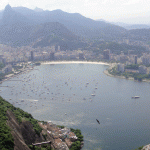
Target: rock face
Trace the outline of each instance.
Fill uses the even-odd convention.
[[[40,138],[35,132],[33,128],[33,125],[28,121],[24,121],[19,125],[18,121],[17,121],[15,116],[14,115],[11,111],[7,111],[7,118],[8,116],[7,124],[12,130],[12,132],[11,132],[14,138],[14,143],[15,145],[14,150],[30,150],[28,146],[26,145],[32,145],[30,144],[40,142],[44,141],[41,135]]]
[[[15,146],[14,145],[14,150],[30,150],[26,144],[23,138],[21,131],[21,129],[14,115],[11,111],[7,111],[7,115],[8,119],[7,123],[8,125],[12,130],[12,132],[11,132],[14,138],[14,142]]]
[[[40,135],[37,135],[34,129],[32,124],[24,119],[23,120],[20,124],[18,122],[14,114],[9,110],[7,110],[7,118],[8,116],[7,124],[11,129],[11,133],[14,139],[14,150],[29,150],[31,149],[27,146],[30,145],[36,144],[38,145],[42,145],[40,144],[46,141],[49,145],[49,142],[52,149],[61,150],[69,150],[69,148],[71,148],[73,142],[75,142],[78,138],[70,129],[65,127],[61,128],[60,128],[56,125],[50,122],[44,122],[46,123],[40,122],[38,122],[39,125],[42,129],[42,133],[41,131]],[[48,144],[47,146],[49,146]]]
[[[144,150],[150,150],[150,144],[145,146],[141,149]]]

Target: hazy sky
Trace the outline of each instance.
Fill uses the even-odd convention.
[[[36,6],[45,10],[51,10],[60,9],[67,12],[72,13],[79,13],[86,17],[88,17],[94,19],[104,19],[108,21],[113,21],[118,19],[119,18],[124,18],[140,16],[146,15],[149,13],[150,13],[149,9],[150,5],[150,0],[0,0],[0,10],[4,9],[5,7],[8,3],[13,7],[20,6],[26,7],[32,9],[34,9]]]

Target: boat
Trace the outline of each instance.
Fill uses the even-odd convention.
[[[95,94],[91,94],[91,96],[95,96]]]
[[[140,96],[134,96],[131,98],[135,99],[140,98]]]

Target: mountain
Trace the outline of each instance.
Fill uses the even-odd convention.
[[[134,30],[130,30],[126,33],[128,33],[128,37],[130,37],[131,39],[131,37],[135,39],[133,40],[144,41],[149,41],[150,37],[150,29],[132,29]]]
[[[103,20],[96,21],[85,17],[80,14],[76,13],[68,13],[61,10],[45,11],[37,9],[33,10],[23,7],[15,7],[11,8],[11,6],[7,5],[4,10],[5,11],[0,12],[2,15],[0,22],[0,42],[2,43],[9,44],[14,46],[18,46],[29,45],[35,47],[39,46],[40,47],[55,45],[59,44],[63,50],[68,49],[73,49],[82,48],[88,45],[87,41],[98,41],[103,40],[108,41],[119,40],[125,38],[136,40],[148,40],[149,35],[145,33],[145,29],[143,35],[141,30],[131,31],[117,25],[112,24],[107,22]],[[126,27],[126,24],[122,24],[122,26]],[[138,25],[134,25],[135,29]]]
[[[15,46],[30,45],[35,47],[38,46],[43,47],[47,46],[56,45],[54,44],[63,45],[60,43],[65,43],[67,49],[67,46],[69,49],[68,43],[73,42],[79,44],[79,40],[80,41],[77,36],[72,33],[63,25],[59,23],[55,22],[46,23],[37,25],[31,25],[20,22],[16,23],[18,24],[8,25],[2,25],[0,28],[0,40],[2,43],[9,44]]]
[[[18,10],[17,11],[13,10],[10,5],[7,5],[4,10],[2,20],[1,19],[2,24],[0,27],[0,39],[1,43],[9,44],[14,46],[18,46],[29,45],[36,47],[37,46],[43,47],[45,46],[49,46],[57,44],[61,46],[62,44],[62,49],[70,49],[77,48],[82,45],[84,45],[84,43],[80,42],[80,41],[79,37],[74,34],[70,31],[63,25],[57,22],[50,22],[38,23],[31,20],[32,19],[26,16],[28,15],[24,15],[22,14],[27,14],[29,11],[29,14],[35,14],[37,13],[29,9],[23,7],[21,8],[14,8]],[[20,10],[23,13],[19,13]]]
[[[111,24],[101,21],[98,22],[89,18],[87,18],[77,13],[70,13],[64,12],[61,10],[46,11],[38,12],[32,11],[27,9],[24,12],[25,8],[17,8],[13,8],[15,11],[20,13],[29,19],[37,23],[54,22],[58,22],[64,25],[71,31],[75,34],[83,37],[90,38],[103,38],[108,39],[117,38],[117,37],[122,35],[122,33],[126,31],[124,28]],[[111,36],[109,35],[107,29],[108,29],[110,34],[111,31]],[[112,30],[109,31],[110,27]],[[23,9],[23,11],[21,10]],[[117,36],[116,34],[117,32]]]
[[[122,38],[130,39],[131,41],[135,40],[140,41],[146,42],[145,41],[149,42],[150,36],[150,25],[146,24],[129,24],[121,22],[110,22],[113,24],[124,28],[127,29],[125,33],[123,34]],[[97,20],[95,21],[100,21],[101,19]],[[103,20],[104,21],[108,23],[107,21]]]
[[[98,19],[95,21],[101,21],[115,25],[122,27],[128,30],[135,29],[149,29],[150,28],[150,24],[131,24],[120,22],[110,22],[103,19]]]
[[[120,22],[113,22],[111,23],[122,27],[128,30],[135,29],[149,29],[150,27],[150,25],[144,24],[128,24]]]
[[[3,12],[2,21],[2,22],[4,25],[8,25],[9,23],[9,25],[18,23],[19,22],[30,23],[30,20],[26,18],[26,17],[21,14],[14,11],[9,4],[5,7],[5,8]]]
[[[42,9],[37,7],[33,10],[36,12],[41,12],[45,10]]]
[[[86,43],[81,42],[78,36],[77,36],[71,32],[63,25],[57,22],[49,22],[47,23],[46,23],[34,26],[35,29],[31,32],[30,37],[30,39],[34,41],[33,47],[39,47],[37,46],[43,47],[53,45],[58,45],[60,46],[62,50],[71,49],[76,49],[81,47],[86,46]]]
[[[33,10],[23,7],[16,7],[12,8],[9,4],[4,9],[1,21],[2,25],[0,27],[0,42],[16,46],[26,45],[39,46],[46,46],[56,44],[62,45],[63,49],[74,49],[84,47],[88,43],[81,41],[81,39],[89,39],[93,40],[97,39],[112,40],[121,37],[126,31],[124,28],[101,21],[95,21],[89,18],[87,18],[77,13],[68,13],[61,10],[47,11],[37,11]]]
[[[125,26],[123,27],[130,30],[131,29],[149,29],[150,27],[150,25],[140,24],[135,24],[131,25]]]

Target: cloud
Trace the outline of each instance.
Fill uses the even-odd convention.
[[[140,0],[130,0],[128,1],[123,4],[124,5],[134,5],[140,3]]]
[[[108,3],[109,0],[103,0],[101,3],[101,4],[105,4]]]

